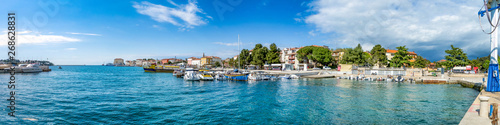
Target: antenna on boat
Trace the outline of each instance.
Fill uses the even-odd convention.
[[[479,20],[486,14],[490,27],[490,31],[492,32],[485,32],[480,21],[479,21],[482,31],[490,35],[490,43],[491,47],[490,56],[490,62],[488,72],[488,78],[486,91],[491,92],[499,92],[500,90],[499,80],[498,63],[498,33],[497,29],[499,25],[500,20],[499,13],[500,4],[500,0],[483,0],[484,4],[478,13]],[[490,16],[491,13],[491,18]]]
[[[240,54],[238,54],[238,69],[242,68],[239,66],[241,65],[240,58],[241,51],[240,48],[240,44],[239,33],[238,36],[238,51],[240,51]]]

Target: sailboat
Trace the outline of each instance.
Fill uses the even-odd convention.
[[[239,66],[238,64],[238,69],[236,69],[231,72],[226,73],[225,75],[227,79],[237,81],[247,81],[248,79],[248,72],[244,72],[237,70],[240,69],[240,58],[238,54],[238,60]],[[240,44],[239,35],[238,36],[238,49],[240,52],[240,47],[239,49]]]

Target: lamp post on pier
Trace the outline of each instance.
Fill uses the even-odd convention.
[[[488,72],[488,78],[486,91],[491,92],[499,92],[500,90],[499,80],[498,63],[498,33],[497,28],[498,30],[499,12],[499,8],[500,0],[488,0],[483,2],[486,4],[483,7],[486,9],[478,11],[478,15],[482,17],[486,14],[487,15],[489,24],[491,28],[490,27],[490,32],[484,32],[490,35],[490,43],[491,47],[490,52],[490,62]]]

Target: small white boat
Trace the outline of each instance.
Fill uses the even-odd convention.
[[[216,80],[222,81],[227,79],[226,78],[224,75],[224,72],[218,71],[216,73],[215,71],[213,78],[214,76],[215,81]]]
[[[270,80],[274,80],[272,81],[277,80],[278,80],[278,77],[274,76],[270,76]]]
[[[256,81],[261,80],[261,77],[254,72],[253,72],[249,74],[248,77],[249,80],[253,80]]]
[[[216,74],[214,78],[217,80],[221,81],[226,80],[226,77],[222,74]]]
[[[206,81],[213,81],[214,79],[211,75],[203,73],[202,74],[198,74],[198,77],[201,79],[199,80]]]
[[[35,73],[44,71],[39,67],[39,65],[37,64],[19,64],[19,65],[15,67],[15,72],[30,73]]]
[[[282,76],[279,76],[280,79],[291,79],[290,76],[291,75],[286,75]]]
[[[405,80],[400,74],[398,77],[394,78],[395,82],[403,82]]]
[[[176,70],[173,72],[173,76],[177,77],[178,78],[185,76],[184,75],[184,74],[183,70]]]
[[[264,80],[270,80],[270,77],[266,75],[261,75],[261,79]]]
[[[200,76],[199,78],[197,70],[195,70],[192,68],[186,68],[186,71],[184,76],[184,80],[189,81],[196,81],[200,80]]]
[[[294,74],[293,74],[289,76],[291,77],[289,78],[294,79],[299,79],[300,77]]]

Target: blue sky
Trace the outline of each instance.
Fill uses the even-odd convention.
[[[472,58],[488,54],[489,37],[482,33],[478,23],[476,14],[481,5],[481,1],[455,1],[445,0],[441,1],[425,0],[416,2],[401,0],[373,0],[369,6],[362,0],[211,0],[195,0],[107,1],[81,0],[73,1],[59,0],[38,0],[34,1],[9,1],[4,4],[0,5],[0,12],[4,13],[6,18],[7,12],[16,12],[19,37],[16,57],[23,60],[28,59],[48,60],[58,64],[99,64],[111,62],[115,58],[123,58],[127,60],[142,58],[169,58],[173,57],[184,58],[193,56],[200,57],[203,53],[224,58],[238,54],[236,42],[239,33],[242,44],[242,48],[251,49],[257,42],[267,46],[271,43],[276,43],[280,48],[313,45],[325,45],[335,48],[353,47],[360,42],[366,51],[378,43],[389,49],[402,45],[433,61],[444,58],[444,50],[449,48],[450,44],[463,48]],[[1,40],[0,49],[7,53],[6,39]],[[7,25],[6,19],[0,21],[5,29],[1,34],[5,35]],[[1,54],[0,58],[7,58],[7,54]]]

